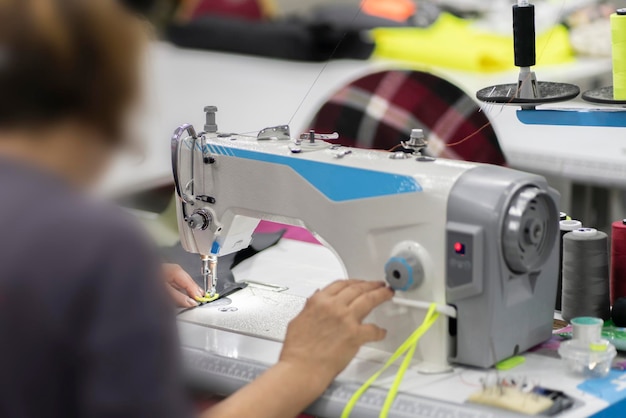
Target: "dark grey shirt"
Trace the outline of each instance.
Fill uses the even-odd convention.
[[[0,418],[67,418],[78,417],[101,418],[181,418],[189,415],[180,380],[177,356],[178,350],[173,313],[162,282],[157,258],[148,242],[130,219],[120,211],[85,197],[53,176],[32,167],[0,159]]]

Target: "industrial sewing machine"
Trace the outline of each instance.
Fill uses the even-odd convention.
[[[388,337],[374,347],[392,353],[423,320],[427,307],[434,302],[444,315],[420,341],[418,367],[425,374],[449,371],[449,362],[485,368],[550,338],[557,277],[558,194],[539,176],[500,167],[424,157],[420,151],[426,145],[419,130],[396,153],[348,148],[331,143],[338,136],[309,133],[293,139],[287,126],[264,129],[255,137],[217,132],[215,109],[208,107],[205,131],[198,134],[190,124],[179,127],[172,137],[172,159],[178,199],[178,220],[182,245],[187,251],[201,255],[207,295],[213,297],[217,257],[247,248],[260,219],[307,227],[340,258],[348,277],[370,280],[385,280],[397,292],[394,300],[376,310],[368,320],[388,329]]]
[[[179,228],[184,249],[201,256],[208,297],[213,295],[217,257],[245,248],[260,219],[264,219],[307,227],[340,258],[347,277],[386,281],[397,291],[394,299],[374,312],[368,320],[388,329],[387,340],[373,346],[384,354],[393,352],[422,321],[427,307],[435,301],[442,316],[421,340],[412,370],[431,374],[450,370],[449,363],[486,367],[550,338],[557,273],[557,195],[542,177],[499,167],[424,157],[420,150],[426,145],[418,130],[402,144],[400,152],[365,151],[342,147],[336,135],[320,135],[312,132],[293,138],[286,125],[263,130],[255,137],[217,132],[214,108],[207,108],[207,123],[200,134],[188,125],[178,128],[172,139],[173,163],[177,186]],[[261,315],[274,308],[243,297],[233,296],[233,304],[244,312],[234,320],[206,321],[221,316],[211,305],[190,312],[180,325],[191,333],[183,349],[202,389],[230,394],[260,375],[275,361],[276,345],[287,323],[278,315]],[[562,126],[597,133],[617,140],[626,122],[624,109],[552,108],[537,110],[536,106],[573,98],[580,92],[576,86],[538,81],[531,70],[534,52],[528,49],[516,84],[488,87],[477,94],[480,100],[506,105],[498,122],[516,131],[514,138],[526,150],[533,138],[527,126],[542,126],[541,140],[562,135]],[[489,385],[489,374],[457,366],[447,377],[413,376],[396,399],[391,417],[404,418],[419,416],[495,416],[494,411],[466,403],[473,384],[465,376],[480,373],[472,387]],[[586,416],[618,405],[604,396],[611,389],[561,373],[561,361],[535,352],[526,354],[526,366],[515,372],[567,393],[570,403],[562,408],[567,416]],[[359,385],[371,375],[368,364],[380,365],[380,358],[371,358],[368,351],[354,362],[307,411],[320,416],[340,416]],[[354,416],[371,418],[379,416],[380,407],[388,394],[386,381],[359,401]],[[584,94],[588,101],[621,105],[614,100],[611,88]],[[273,302],[285,301],[281,314],[293,318],[299,309],[288,297],[275,297]],[[529,27],[533,20],[526,1],[520,1],[516,15]],[[496,416],[516,416],[499,409]],[[606,385],[620,384],[616,378]],[[271,327],[280,329],[268,336]]]

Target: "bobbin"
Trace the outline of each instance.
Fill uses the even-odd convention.
[[[583,229],[583,223],[577,220],[573,220],[569,219],[571,220],[563,220],[559,222],[561,231],[574,232],[572,231]]]
[[[593,343],[599,341],[601,338],[602,329],[604,322],[601,318],[587,317],[579,317],[571,319],[571,324],[573,328],[573,339],[589,343]]]
[[[601,333],[604,322],[601,318],[589,317],[578,317],[572,319],[571,323],[573,327],[573,340],[562,342],[558,350],[559,354],[562,358],[570,371],[576,374],[594,378],[602,377],[607,375],[610,369],[611,363],[617,354],[616,349],[608,340],[602,339]]]

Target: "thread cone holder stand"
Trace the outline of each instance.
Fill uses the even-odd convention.
[[[521,69],[517,83],[506,84],[487,87],[478,91],[476,95],[478,100],[491,103],[520,105],[524,108],[533,108],[538,105],[566,101],[576,98],[580,93],[579,87],[571,84],[537,81],[536,75],[531,69],[536,63],[535,22],[535,12],[534,5],[529,4],[527,0],[520,0],[517,5],[513,5],[513,23],[514,45],[515,65]]]

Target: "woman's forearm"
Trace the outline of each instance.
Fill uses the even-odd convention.
[[[259,418],[290,418],[295,417],[322,394],[329,382],[319,378],[315,372],[308,371],[285,362],[280,362],[253,382],[204,413],[200,418],[238,418],[252,416]]]
[[[289,323],[279,363],[250,384],[204,414],[202,418],[243,418],[247,417],[266,418],[293,418],[320,396],[335,377],[348,365],[363,344],[383,340],[387,332],[373,324],[363,324],[363,320],[378,306],[392,298],[394,293],[382,282],[372,282],[356,280],[343,280],[334,283],[315,293],[307,301],[302,312]]]

